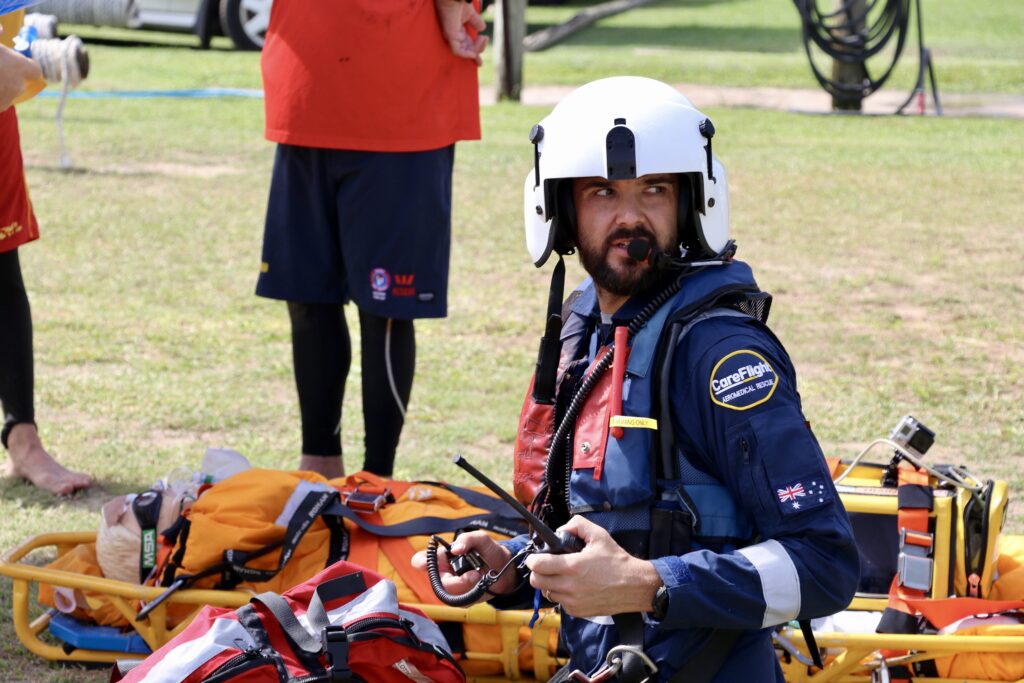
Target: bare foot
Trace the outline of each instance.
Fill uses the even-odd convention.
[[[69,495],[80,489],[88,488],[93,482],[89,475],[68,470],[55,460],[43,447],[34,424],[23,423],[14,426],[8,437],[9,463],[7,469],[10,476],[18,476],[26,479],[34,485],[57,495]]]
[[[328,479],[333,479],[345,476],[343,460],[341,456],[323,456],[302,454],[300,458],[299,470],[303,470],[316,472]]]

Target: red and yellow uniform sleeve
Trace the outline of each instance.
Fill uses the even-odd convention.
[[[25,178],[16,110],[13,106],[0,113],[0,253],[7,252],[38,238],[39,228],[32,207]],[[10,47],[22,23],[24,12],[19,11],[0,17],[3,32],[0,39],[3,45]],[[26,84],[26,90],[15,103],[36,95],[46,84],[40,80]]]

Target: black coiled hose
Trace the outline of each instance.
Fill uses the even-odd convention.
[[[813,74],[821,86],[834,98],[847,99],[861,99],[878,90],[888,79],[900,57],[907,38],[910,10],[910,0],[843,0],[839,8],[831,12],[821,12],[818,7],[819,0],[793,0],[802,20],[803,42]],[[863,64],[864,78],[861,83],[846,83],[837,81],[824,74],[815,63],[812,44],[829,57],[847,64]],[[872,78],[868,73],[866,61],[877,55],[887,47],[894,36],[897,43],[890,56],[890,61],[880,77]],[[833,5],[835,0],[823,0]]]
[[[433,591],[438,598],[447,605],[458,607],[467,606],[476,602],[486,593],[493,580],[488,582],[489,574],[482,579],[468,593],[457,595],[447,592],[444,588],[440,576],[437,553],[439,541],[435,535],[428,542],[426,549],[426,560],[428,577]]]
[[[561,492],[567,509],[569,505],[569,484],[572,471],[573,461],[568,452],[568,444],[570,433],[587,397],[613,362],[613,349],[609,349],[598,361],[576,391],[552,439],[546,466],[544,487],[537,497],[541,504],[536,506],[538,514],[551,507],[550,482],[554,481],[553,476],[560,456],[565,469]],[[627,335],[630,340],[642,329],[662,305],[679,291],[686,277],[696,272],[698,268],[689,268],[677,277],[651,300],[632,320],[627,327]]]

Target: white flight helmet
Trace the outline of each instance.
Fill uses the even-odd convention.
[[[715,131],[709,119],[678,91],[660,81],[639,77],[613,77],[592,82],[571,92],[529,134],[535,149],[535,165],[525,181],[524,196],[526,244],[537,268],[544,264],[552,251],[563,255],[572,253],[576,245],[576,217],[569,179],[599,176],[611,180],[638,178],[647,174],[680,173],[680,254],[690,260],[714,257],[727,246],[729,233],[727,177],[724,168],[712,154],[711,139]]]

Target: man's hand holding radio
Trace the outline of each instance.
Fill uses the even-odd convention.
[[[567,531],[584,541],[585,547],[579,553],[561,554],[531,554],[525,563],[532,572],[529,582],[540,590],[549,601],[559,603],[566,612],[576,617],[587,617],[649,611],[657,589],[664,583],[652,563],[631,556],[614,541],[608,532],[601,527],[577,515],[557,531]]]

